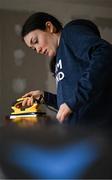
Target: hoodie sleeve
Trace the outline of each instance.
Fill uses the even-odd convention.
[[[104,88],[110,76],[110,73],[112,76],[112,45],[107,42],[96,35],[87,27],[83,27],[83,26],[78,25],[76,26],[71,26],[66,28],[66,32],[64,35],[66,42],[67,46],[75,53],[76,57],[77,57],[85,61],[85,60],[89,61],[88,66],[82,74],[80,79],[79,80],[75,89],[74,96],[74,98],[68,99],[66,102],[71,109],[74,110],[88,101],[89,101],[90,97],[95,96],[95,95],[100,93]]]
[[[53,94],[49,92],[44,91],[44,100],[45,104],[46,104],[55,108],[56,109],[58,109],[57,102],[57,95],[55,94]]]

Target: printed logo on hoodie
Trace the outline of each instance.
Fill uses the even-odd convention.
[[[56,65],[55,74],[56,72],[56,79],[57,83],[62,80],[64,79],[64,73],[62,71],[63,66],[62,65],[62,60],[60,58],[59,61]]]

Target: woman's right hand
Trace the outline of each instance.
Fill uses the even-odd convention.
[[[34,101],[34,99],[35,99],[39,100],[41,96],[43,97],[44,96],[44,92],[39,90],[34,90],[36,91],[31,91],[22,96],[22,97],[26,99],[24,100],[23,99],[22,106],[28,105],[26,106],[32,106]],[[26,97],[27,97],[28,98],[26,98]]]

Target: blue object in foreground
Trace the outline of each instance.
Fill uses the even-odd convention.
[[[83,177],[83,175],[87,170],[90,166],[92,166],[95,161],[99,158],[100,154],[100,147],[96,144],[91,142],[91,140],[89,139],[76,144],[76,143],[72,142],[72,144],[67,144],[61,147],[55,148],[47,148],[42,146],[36,145],[36,146],[29,144],[20,144],[22,143],[13,144],[11,147],[8,160],[12,165],[14,165],[22,170],[33,178],[62,178],[79,178]]]

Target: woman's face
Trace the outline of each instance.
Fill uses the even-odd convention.
[[[24,38],[24,40],[27,46],[35,50],[37,53],[42,54],[44,55],[52,58],[53,57],[57,54],[56,53],[59,43],[59,39],[60,35],[58,33],[54,33],[50,30],[52,29],[47,29],[46,31],[42,31],[42,30],[37,29],[35,30],[34,30],[28,33]]]

